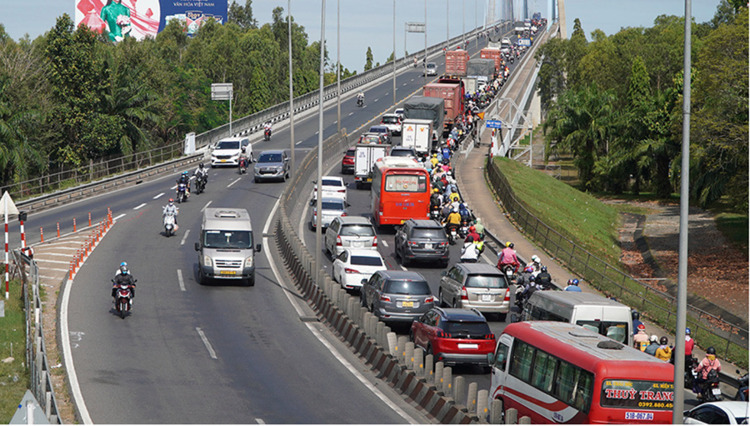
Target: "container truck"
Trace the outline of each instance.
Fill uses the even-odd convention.
[[[425,96],[414,96],[404,103],[404,115],[405,119],[426,119],[432,121],[432,125],[433,133],[431,147],[435,146],[437,142],[441,140],[442,134],[438,129],[443,129],[443,123],[445,116],[444,102],[442,98],[429,97]]]
[[[502,68],[503,62],[502,54],[499,48],[485,48],[480,51],[480,58],[487,59],[492,59],[494,62],[494,72],[496,76]]]
[[[431,83],[424,86],[423,91],[424,96],[443,99],[445,115],[443,123],[442,132],[449,132],[453,125],[463,112],[463,104],[464,100],[463,93],[463,84],[459,81],[448,83]],[[440,128],[435,129],[440,131]]]
[[[469,55],[467,51],[460,49],[456,50],[446,52],[446,68],[445,75],[452,76],[456,76],[461,77],[466,75],[466,66],[469,59]]]
[[[423,119],[405,119],[403,122],[402,129],[401,146],[414,149],[420,155],[426,155],[430,153],[432,149],[433,122],[431,120]]]

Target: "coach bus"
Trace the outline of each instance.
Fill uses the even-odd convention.
[[[371,208],[374,222],[377,226],[386,225],[399,225],[412,218],[417,219],[428,219],[430,204],[430,181],[429,172],[411,157],[394,157],[386,156],[376,161],[373,170],[373,176],[371,188],[372,202]]]
[[[673,365],[578,325],[562,322],[532,321],[515,323],[507,326],[498,340],[495,353],[487,355],[492,374],[488,401],[498,400],[502,402],[502,411],[512,408],[518,409],[518,416],[529,416],[532,423],[573,423],[577,424],[600,423],[671,423],[674,396]]]

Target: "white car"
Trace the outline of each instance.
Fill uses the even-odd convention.
[[[387,113],[382,116],[381,120],[380,125],[388,127],[393,135],[400,135],[402,130],[401,120],[398,114],[392,113]]]
[[[240,154],[244,151],[249,162],[253,162],[252,146],[248,138],[243,137],[241,138],[229,138],[221,139],[216,145],[211,152],[211,167],[226,165],[227,166],[238,166],[239,162]]]
[[[717,401],[704,403],[697,406],[688,411],[684,411],[684,424],[748,424],[748,417],[750,408],[750,404],[746,401]]]
[[[404,116],[404,108],[398,108],[394,110],[394,114],[396,114],[402,122],[405,117]]]
[[[354,249],[345,249],[341,254],[336,257],[333,263],[333,279],[341,284],[344,289],[361,289],[363,280],[369,280],[372,275],[377,271],[387,269],[384,261],[378,250]]]
[[[323,197],[336,198],[342,199],[346,204],[347,200],[347,186],[342,177],[334,176],[323,176],[322,179],[321,191]],[[311,206],[317,199],[317,182],[315,182],[311,195]]]
[[[433,62],[428,62],[424,71],[423,70],[423,75],[426,76],[437,76],[437,64]]]
[[[324,238],[325,251],[330,252],[333,258],[338,255],[348,248],[377,250],[378,240],[374,227],[368,219],[362,216],[346,216],[334,218],[327,229]]]
[[[327,198],[325,197],[321,199],[322,208],[321,221],[322,229],[325,231],[334,218],[347,215],[346,208],[346,202],[339,198]],[[310,225],[311,229],[315,229],[317,225],[317,206],[313,206],[311,216]]]

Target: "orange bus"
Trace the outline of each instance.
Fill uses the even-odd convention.
[[[417,219],[429,219],[430,197],[430,179],[429,172],[414,159],[409,157],[394,157],[386,156],[376,161],[373,168],[373,176],[371,189],[372,201],[371,209],[376,226],[385,225],[399,225],[412,218]]]
[[[518,416],[529,416],[532,423],[573,423],[578,424],[601,423],[671,423],[674,396],[673,365],[575,324],[543,321],[513,323],[507,326],[498,340],[495,353],[487,355],[492,373],[489,399],[502,401],[502,411],[512,407],[518,410]]]

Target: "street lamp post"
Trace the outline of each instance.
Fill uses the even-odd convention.
[[[324,85],[324,69],[325,37],[325,10],[326,0],[321,0],[321,25],[320,48],[319,83],[319,121],[317,166],[317,188],[316,217],[317,221],[316,226],[316,269],[315,271],[316,283],[320,283],[321,255],[320,256],[322,235],[321,231],[322,225],[322,175],[323,133],[323,115],[324,111],[323,107],[324,99],[323,93]]]
[[[393,41],[393,103],[395,106],[396,102],[396,57],[395,53],[396,47],[396,38],[395,40],[396,33],[396,0],[393,0],[393,35],[392,33]]]
[[[340,133],[341,127],[341,97],[340,74],[340,13],[340,0],[337,0],[337,124],[338,122],[337,129]]]

